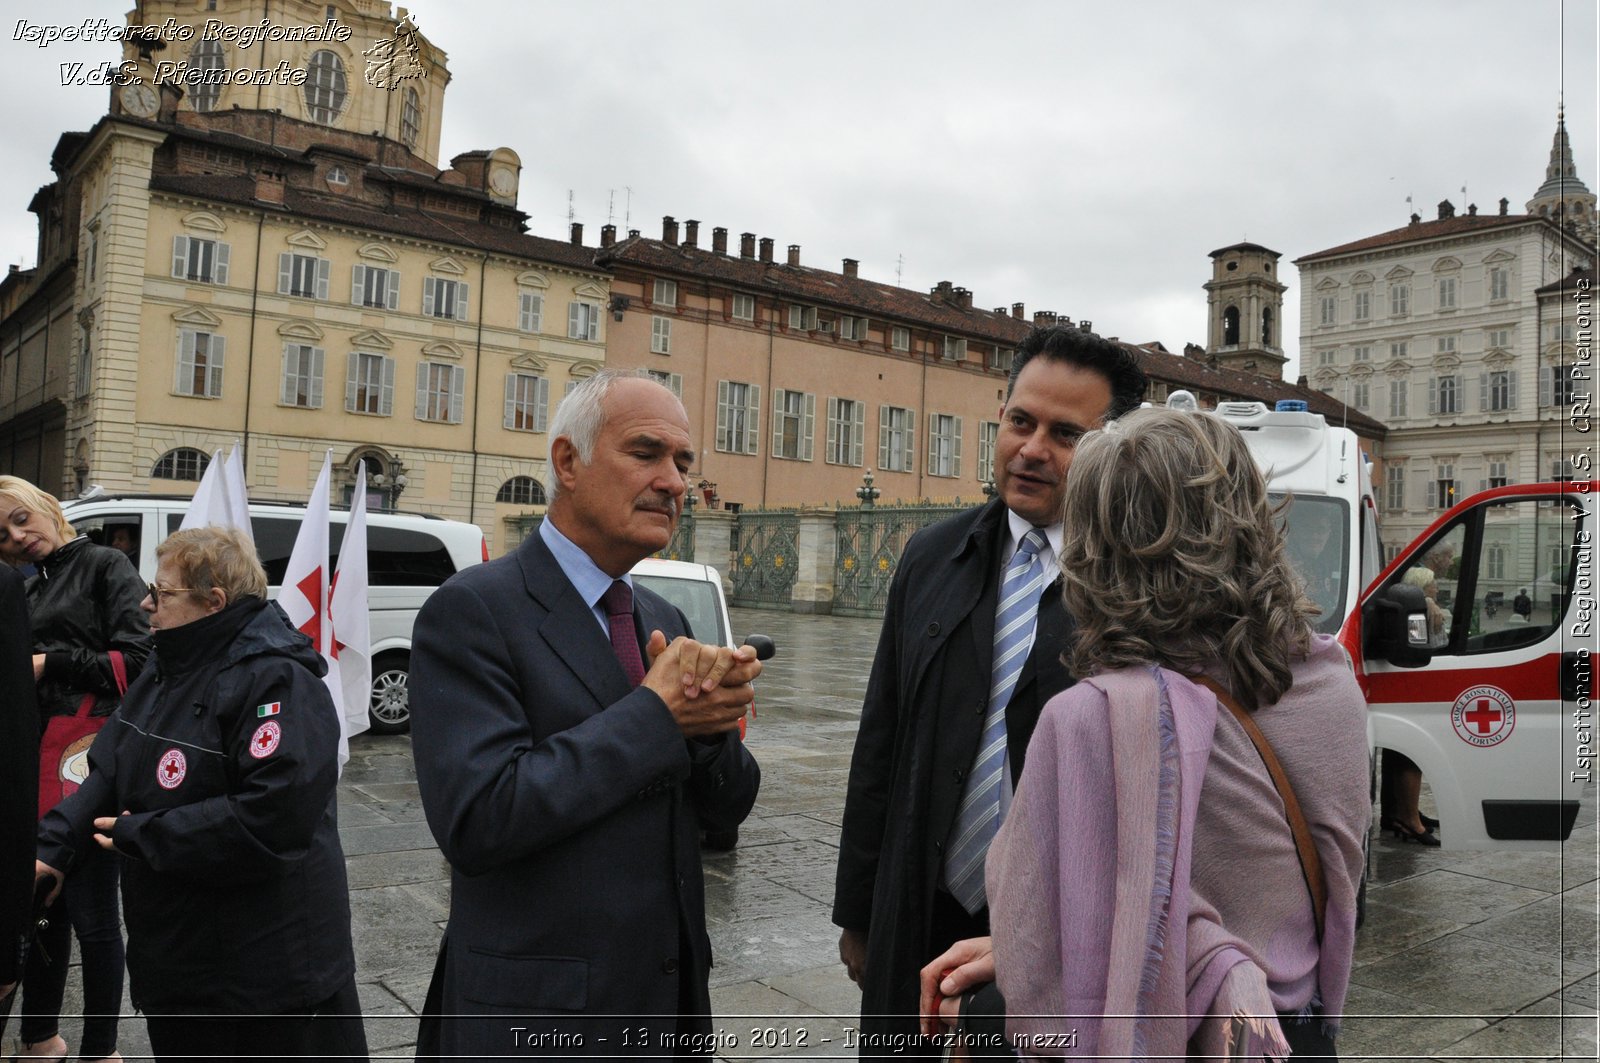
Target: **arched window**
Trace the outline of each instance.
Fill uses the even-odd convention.
[[[153,466],[150,474],[152,478],[197,481],[201,479],[210,461],[210,456],[195,448],[182,447],[174,449],[163,455]]]
[[[1267,307],[1262,310],[1261,337],[1262,346],[1271,346],[1273,342],[1273,308]]]
[[[344,106],[347,94],[346,78],[343,64],[338,55],[330,50],[320,50],[313,54],[307,69],[307,77],[303,88],[309,119],[320,124],[331,125],[336,121]]]
[[[535,478],[527,476],[516,476],[506,481],[499,490],[496,497],[496,502],[522,505],[547,505],[547,496],[544,488]]]
[[[400,133],[403,143],[408,147],[414,148],[419,140],[421,119],[420,110],[420,98],[415,88],[406,87],[403,98]]]
[[[190,71],[206,71],[221,70],[224,62],[224,50],[220,41],[203,39],[195,45],[190,56]],[[191,84],[190,99],[195,111],[208,112],[214,109],[220,97],[221,85],[214,82],[208,83],[208,79],[201,75]]]
[[[1222,344],[1226,346],[1233,346],[1239,343],[1240,322],[1238,307],[1230,306],[1224,309],[1223,318],[1223,333]]]

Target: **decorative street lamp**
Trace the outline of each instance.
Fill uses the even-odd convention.
[[[862,508],[871,509],[881,494],[880,490],[873,486],[874,478],[873,472],[869,468],[864,475],[862,487],[856,489],[855,493],[859,500]]]
[[[998,493],[998,489],[996,483],[991,479],[987,478],[981,481],[981,486],[982,492],[986,498],[994,498]]]

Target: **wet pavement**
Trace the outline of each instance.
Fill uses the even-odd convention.
[[[1359,936],[1341,1055],[1345,1059],[1595,1059],[1597,982],[1597,862],[1595,800],[1591,785],[1572,838],[1560,854],[1448,853],[1374,836],[1366,923]],[[793,1059],[855,1055],[848,1038],[861,998],[837,961],[837,931],[829,920],[839,825],[860,702],[878,633],[879,621],[733,609],[734,631],[770,633],[780,646],[758,687],[757,712],[746,739],[764,769],[760,798],[732,853],[705,853],[708,921],[716,962],[710,981],[724,1059],[783,1056]],[[406,738],[358,737],[340,789],[341,831],[348,862],[359,981],[373,1058],[409,1058],[448,903],[448,868],[434,846],[420,806]],[[130,1060],[148,1052],[142,1021],[132,1017],[123,1023],[122,1052]],[[80,1007],[74,971],[67,1008]],[[63,1029],[72,1041],[77,1023],[66,1019]]]

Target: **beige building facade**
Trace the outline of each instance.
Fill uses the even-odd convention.
[[[497,550],[507,541],[507,520],[543,503],[548,420],[566,387],[603,364],[608,279],[581,245],[526,235],[515,201],[520,162],[510,149],[466,153],[441,172],[429,162],[439,142],[436,122],[422,121],[413,145],[357,132],[416,86],[431,116],[442,106],[443,57],[424,43],[428,74],[391,89],[364,83],[358,53],[341,53],[345,89],[299,117],[228,109],[226,97],[196,111],[196,95],[161,87],[158,111],[113,89],[110,113],[86,134],[65,134],[52,161],[58,178],[32,204],[41,221],[40,265],[0,285],[0,463],[69,496],[93,483],[111,490],[191,492],[210,453],[235,441],[245,446],[247,480],[255,497],[303,500],[330,448],[336,464],[336,501],[346,497],[358,466],[367,466],[375,503],[481,523]],[[246,5],[221,3],[213,14],[191,5],[146,5],[146,15],[245,22]],[[367,32],[396,32],[386,4],[358,4]],[[280,20],[311,11],[307,4],[272,5]],[[128,59],[153,76],[155,67],[130,46]],[[291,98],[267,95],[260,102],[290,110]]]

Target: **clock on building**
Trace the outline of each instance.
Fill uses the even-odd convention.
[[[490,190],[498,196],[509,198],[515,195],[517,182],[516,175],[510,168],[498,166],[491,169],[488,179]]]
[[[154,87],[144,83],[124,85],[118,94],[123,110],[128,114],[147,119],[155,116],[159,110],[159,97]]]

